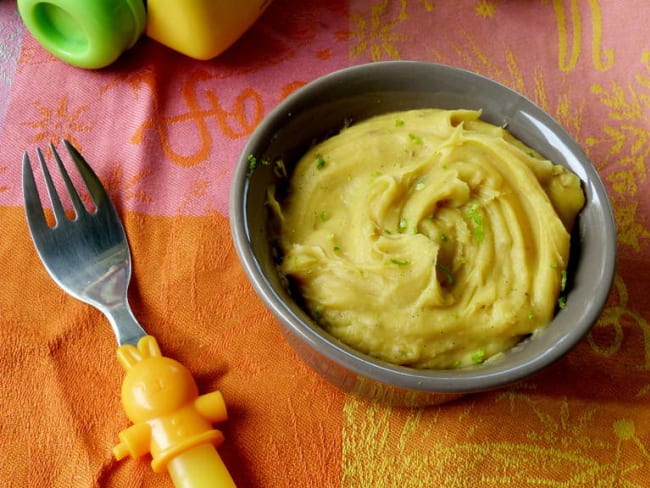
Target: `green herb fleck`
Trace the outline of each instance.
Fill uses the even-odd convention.
[[[484,237],[484,233],[483,218],[479,210],[479,205],[476,203],[472,203],[468,208],[466,212],[468,217],[470,218],[473,224],[474,228],[474,235],[478,242],[482,242]]]
[[[451,269],[444,265],[440,263],[436,263],[436,268],[444,274],[449,285],[452,286],[456,283],[456,279]]]
[[[408,223],[407,219],[403,217],[402,219],[401,217],[399,224],[399,228],[402,229],[402,230],[407,228],[408,224]]]
[[[480,348],[480,349],[473,353],[471,357],[472,362],[476,364],[481,363],[485,360],[485,356],[486,352],[484,348]]]
[[[555,263],[552,263],[550,267],[553,269],[557,269],[558,267],[559,266]]]
[[[337,252],[335,251],[340,251],[341,247],[337,245],[336,244],[333,248],[334,251]]]
[[[324,158],[321,154],[318,154],[316,157],[316,168],[319,170],[323,169],[326,164],[326,160]]]
[[[247,158],[248,164],[248,171],[247,176],[251,176],[255,170],[257,166],[257,160],[253,154],[249,154]]]
[[[409,132],[408,136],[411,141],[416,144],[423,144],[423,141],[421,137],[416,134],[410,133]]]
[[[420,191],[424,189],[426,185],[425,184],[423,181],[418,181],[416,184],[415,189],[416,191]]]
[[[378,177],[382,175],[382,172],[381,172],[377,170],[375,172],[374,170],[371,174],[372,177]]]
[[[528,318],[529,320],[533,320],[535,316],[534,312],[532,310],[528,312]]]
[[[558,300],[558,307],[561,309],[565,309],[567,305],[567,297],[565,296],[560,296]]]
[[[407,260],[404,260],[393,258],[389,261],[393,264],[397,264],[396,265],[402,266],[410,264],[411,263]]]
[[[448,236],[443,232],[440,232],[439,237],[440,241],[442,241],[444,242],[448,240]]]
[[[396,119],[395,122],[395,126],[398,127],[404,126],[405,123],[404,120],[400,119]]]
[[[534,152],[530,151],[526,152],[526,154],[532,158],[535,158],[536,156]]]
[[[319,219],[320,217],[321,222],[325,222],[328,218],[328,214],[326,210],[322,210],[319,214]]]
[[[566,289],[567,281],[567,272],[566,270],[562,270],[561,275],[561,291],[563,291]]]

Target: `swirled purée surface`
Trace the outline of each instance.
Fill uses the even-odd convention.
[[[287,196],[279,202],[271,194],[271,203],[280,221],[281,271],[295,283],[310,313],[329,332],[357,350],[394,363],[426,368],[458,367],[481,362],[515,345],[521,338],[548,324],[554,315],[569,256],[570,229],[585,200],[578,178],[561,166],[552,164],[499,127],[480,121],[478,111],[425,109],[382,115],[348,127],[339,134],[311,148],[294,169]]]

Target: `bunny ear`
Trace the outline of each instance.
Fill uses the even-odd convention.
[[[156,340],[153,336],[148,335],[141,338],[138,343],[138,349],[141,354],[143,358],[150,357],[161,357],[162,355],[158,344]]]
[[[129,370],[133,367],[139,362],[143,359],[139,351],[132,345],[128,344],[122,346],[118,348],[117,352],[117,356],[118,360],[125,370]]]

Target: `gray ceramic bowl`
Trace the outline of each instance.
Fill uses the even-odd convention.
[[[608,197],[598,174],[576,142],[548,114],[519,94],[485,77],[460,69],[432,63],[397,61],[356,66],[327,75],[298,90],[277,106],[257,128],[243,150],[232,181],[230,215],[234,244],[244,269],[258,295],[281,324],[288,340],[303,360],[319,373],[346,390],[397,404],[428,404],[439,403],[466,393],[502,387],[532,375],[562,357],[582,339],[597,319],[607,299],[615,271],[616,247],[616,229]],[[275,265],[269,240],[269,215],[266,203],[267,188],[278,179],[272,166],[259,165],[251,173],[248,156],[253,155],[257,161],[282,159],[289,171],[310,145],[340,130],[346,122],[361,120],[377,114],[415,108],[482,109],[482,120],[508,128],[515,136],[551,160],[570,168],[583,181],[586,198],[573,238],[572,264],[574,268],[567,304],[543,332],[523,342],[496,361],[472,368],[453,370],[420,370],[388,364],[357,352],[326,333],[298,305],[283,286]]]

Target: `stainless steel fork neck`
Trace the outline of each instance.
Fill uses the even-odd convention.
[[[118,342],[120,346],[127,344],[137,345],[138,341],[147,334],[136,319],[127,301],[116,306],[103,310],[108,319]]]

